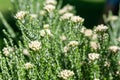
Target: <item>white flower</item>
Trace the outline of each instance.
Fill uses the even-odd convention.
[[[69,46],[66,46],[63,48],[63,52],[66,53],[69,51]]]
[[[2,53],[6,56],[10,56],[8,55],[15,50],[14,49],[13,47],[4,47],[2,51],[4,52]]]
[[[71,13],[66,13],[59,18],[62,20],[68,20],[74,15]]]
[[[29,62],[24,65],[25,67],[25,69],[29,69],[33,68],[33,64],[32,64]]]
[[[49,37],[50,35],[50,37],[54,35],[52,34],[50,29],[45,29],[46,32]]]
[[[98,35],[95,33],[93,33],[92,38],[92,40],[97,40]]]
[[[93,41],[91,41],[90,44],[91,48],[95,50],[97,50],[99,48],[99,44]]]
[[[29,54],[30,56],[28,49],[23,49],[23,54],[28,56]]]
[[[46,5],[52,4],[50,5],[56,5],[57,3],[57,1],[55,0],[46,0]]]
[[[86,29],[85,27],[82,27],[80,31],[83,35],[84,34]]]
[[[68,45],[69,46],[74,46],[72,47],[77,46],[78,46],[79,42],[78,44],[78,41],[70,41]]]
[[[40,30],[40,36],[44,37],[46,34],[45,30]]]
[[[110,46],[109,49],[111,52],[116,53],[120,50],[120,47],[116,46]]]
[[[55,10],[55,6],[50,4],[48,5],[47,5],[43,8],[49,12],[53,12],[51,11]]]
[[[50,25],[48,24],[44,24],[46,25],[43,25],[44,30],[45,29],[49,29]]]
[[[92,30],[90,29],[86,29],[84,33],[85,36],[87,37],[91,37],[92,35]]]
[[[35,51],[37,51],[41,49],[41,42],[37,41],[31,41],[29,44],[29,48]]]
[[[88,55],[89,59],[94,61],[94,60],[99,58],[99,54],[97,53],[89,53]]]
[[[100,25],[98,25],[95,29],[96,32],[104,32],[108,30],[108,27],[102,24]]]
[[[30,17],[33,18],[37,18],[37,14],[30,14]]]
[[[120,61],[118,61],[119,66],[120,65]]]
[[[101,80],[96,78],[95,78],[94,80]]]
[[[27,13],[26,11],[21,11],[17,12],[17,14],[15,16],[15,18],[20,20],[24,18]]]
[[[71,19],[72,22],[79,23],[83,23],[84,21],[84,19],[78,16],[72,16]]]
[[[63,36],[60,36],[60,38],[63,42],[64,41],[67,39],[65,35],[61,35]]]
[[[62,79],[66,80],[73,76],[74,74],[74,72],[69,70],[64,70],[60,72],[58,76],[61,78],[64,78]]]
[[[60,11],[59,9],[59,14],[63,14],[73,10],[73,6],[69,5],[64,6]]]
[[[110,62],[106,61],[105,60],[104,66],[109,67],[110,67]]]
[[[46,11],[45,10],[41,10],[40,13],[41,17],[42,16],[46,15]]]

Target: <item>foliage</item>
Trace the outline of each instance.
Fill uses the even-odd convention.
[[[61,8],[61,0],[58,3],[54,0],[12,0],[14,7],[17,12],[15,16],[14,16],[17,21],[16,23],[22,34],[17,43],[17,45],[14,44],[14,40],[11,34],[5,30],[3,30],[7,37],[4,41],[6,45],[2,50],[0,53],[0,79],[5,80],[59,80],[63,79],[68,80],[118,80],[120,79],[120,62],[118,58],[120,47],[119,49],[119,45],[113,44],[114,43],[110,40],[111,36],[112,35],[107,32],[110,30],[107,26],[103,25],[99,25],[94,28],[93,30],[89,29],[86,29],[83,25],[84,19],[79,16],[74,15],[74,7],[67,5],[65,7]]]

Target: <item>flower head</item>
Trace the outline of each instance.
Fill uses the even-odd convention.
[[[116,53],[120,50],[120,47],[116,46],[110,46],[109,49],[111,52]]]
[[[94,61],[94,60],[99,58],[99,54],[97,53],[89,53],[88,55],[89,59]]]
[[[60,72],[58,76],[64,79],[65,80],[66,80],[74,75],[74,72],[69,70],[64,70]]]
[[[93,32],[92,31],[91,29],[86,29],[84,33],[85,36],[87,37],[91,37]]]
[[[70,41],[68,44],[68,46],[73,46],[73,47],[78,45],[79,44],[78,41]]]
[[[71,13],[66,13],[59,18],[62,20],[68,20],[74,15]]]
[[[55,10],[55,6],[50,4],[48,5],[47,5],[43,8],[49,12],[53,12],[51,11]]]
[[[108,28],[108,27],[102,24],[100,25],[98,25],[95,29],[96,32],[106,32]]]
[[[23,54],[28,56],[29,54],[30,56],[28,49],[23,49]]]
[[[2,51],[4,52],[2,53],[6,56],[10,56],[8,55],[15,50],[14,49],[13,47],[4,47]]]
[[[32,64],[29,62],[24,65],[25,67],[25,69],[29,69],[33,68],[33,64]]]
[[[79,23],[83,23],[84,21],[84,19],[78,16],[72,16],[71,19],[72,22]]]
[[[65,35],[61,35],[63,36],[60,36],[61,41],[65,41],[67,39]]]
[[[37,41],[31,41],[29,44],[29,48],[35,51],[37,51],[41,49],[41,42]]]
[[[46,0],[46,5],[52,4],[50,5],[56,5],[57,3],[57,1],[55,0]]]
[[[60,11],[59,9],[59,14],[63,14],[68,13],[68,12],[73,10],[74,7],[70,5],[68,5],[64,6]]]
[[[99,48],[99,44],[93,41],[91,41],[90,44],[91,48],[95,50],[97,50]]]
[[[24,18],[27,13],[26,11],[21,11],[17,12],[17,14],[15,16],[15,18],[20,20]]]

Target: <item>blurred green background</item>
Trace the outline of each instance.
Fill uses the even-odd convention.
[[[63,0],[63,6],[66,4],[70,4],[74,6],[75,6],[75,8],[77,12],[76,14],[79,15],[85,19],[85,21],[84,25],[89,28],[92,28],[93,26],[98,24],[100,17],[102,17],[102,12],[104,8],[105,2],[107,0]],[[3,14],[5,18],[6,18],[8,23],[14,28],[14,30],[16,29],[14,20],[13,19],[10,13],[12,13],[10,12],[15,10],[12,10],[12,6],[10,2],[10,0],[0,0],[0,10]],[[1,49],[3,44],[3,40],[2,40],[4,36],[3,35],[2,30],[4,27],[1,21],[0,22],[0,49]]]

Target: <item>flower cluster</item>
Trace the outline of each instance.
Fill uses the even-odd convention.
[[[33,68],[33,63],[32,65],[29,61],[28,63],[25,63],[24,67],[26,68],[24,69],[29,69]]]
[[[20,11],[16,13],[18,14],[15,15],[15,18],[20,20],[23,19],[24,19],[25,15],[29,12],[24,11]]]
[[[29,48],[35,51],[37,51],[41,49],[41,42],[37,41],[31,41],[28,46],[29,46]]]
[[[58,76],[64,79],[65,80],[66,80],[74,75],[74,72],[69,70],[68,70],[64,69],[66,70],[61,71]]]
[[[2,51],[4,52],[2,53],[6,56],[9,56],[11,52],[12,54],[14,50],[14,48],[9,46],[10,47],[4,47]]]
[[[89,59],[94,61],[95,59],[99,59],[99,56],[101,56],[97,53],[89,53],[88,55]]]

